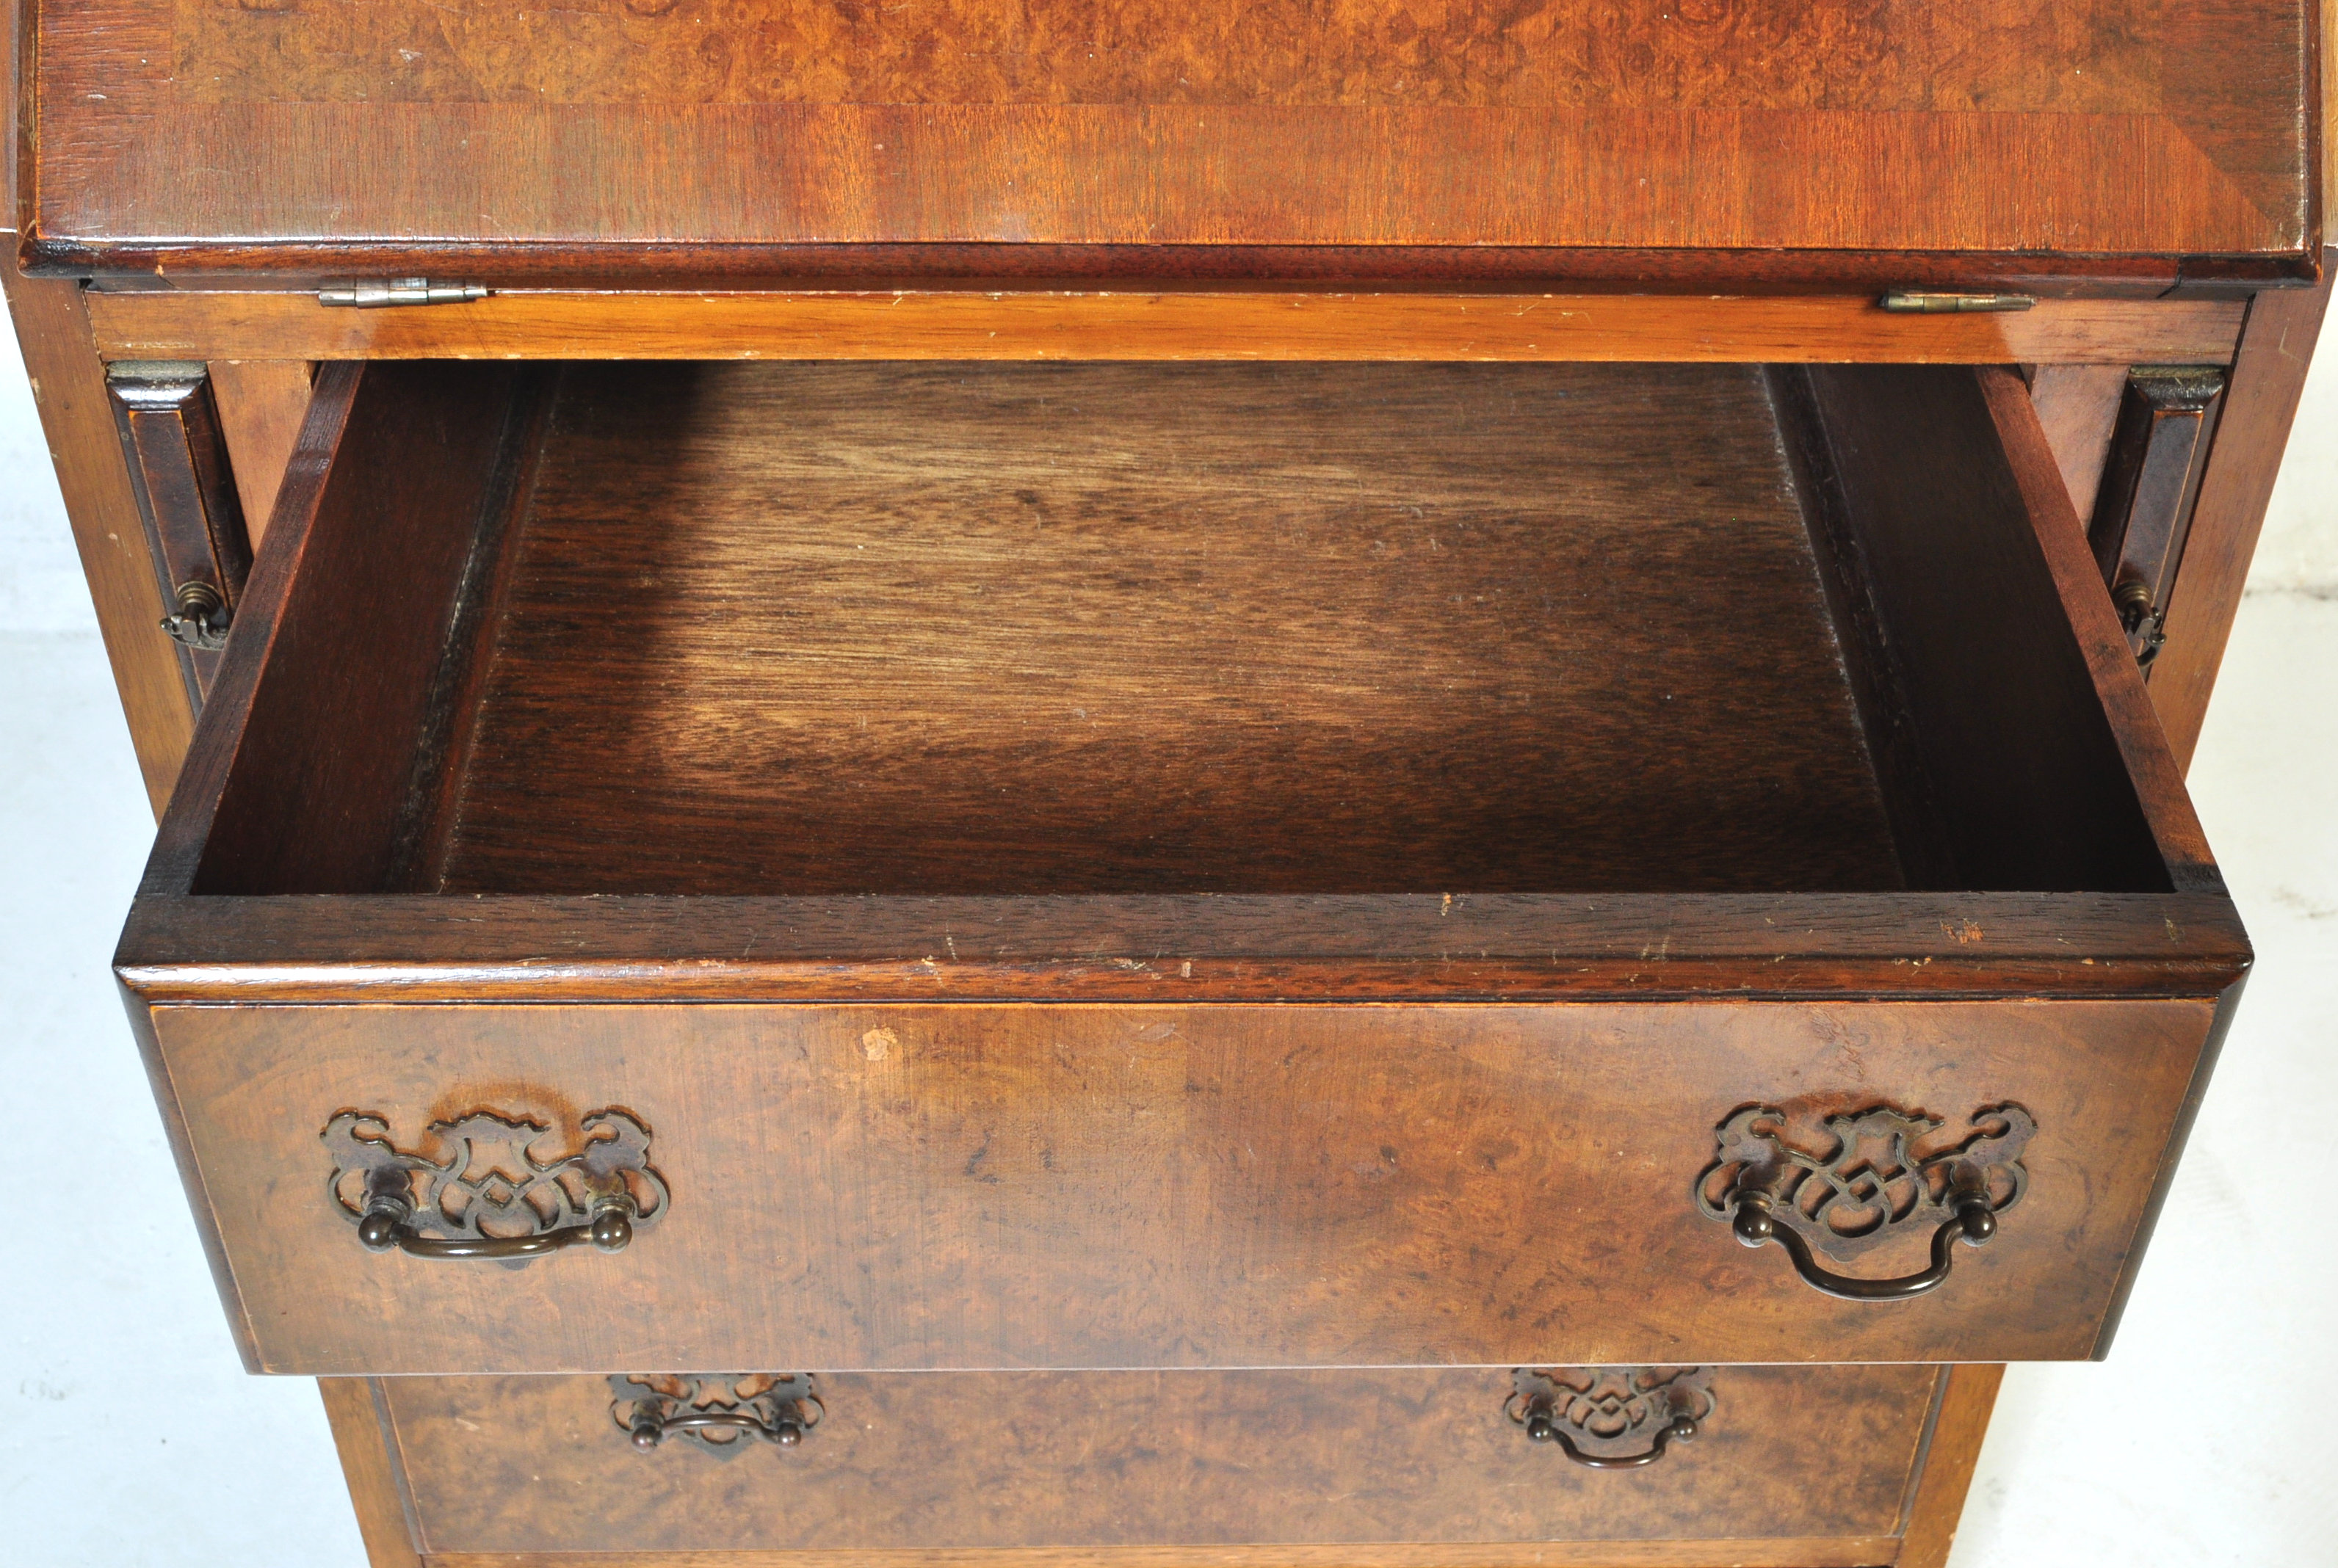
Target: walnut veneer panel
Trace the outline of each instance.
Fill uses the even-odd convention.
[[[1895,1535],[1940,1368],[1725,1367],[1714,1373],[1714,1412],[1697,1438],[1643,1471],[1595,1473],[1527,1438],[1504,1412],[1508,1370],[820,1376],[827,1416],[801,1446],[717,1457],[682,1442],[638,1455],[613,1422],[604,1378],[518,1377],[395,1379],[384,1386],[423,1539],[429,1552],[990,1550],[1080,1547],[1621,1541]]]
[[[2232,358],[2247,303],[2228,299],[2046,299],[2026,311],[1921,315],[1882,311],[1872,294],[1712,295],[1515,292],[1345,292],[1253,289],[1004,291],[939,289],[812,291],[502,290],[454,309],[318,309],[306,293],[210,290],[93,293],[87,309],[107,358],[199,359],[248,352],[331,358],[713,359],[980,359],[2006,363],[2126,368],[2138,364],[2225,364]]]
[[[149,799],[158,817],[167,802],[191,736],[195,705],[176,646],[156,630],[166,607],[99,355],[93,347],[84,291],[72,283],[24,278],[11,258],[0,261],[0,280],[31,384]]]
[[[742,0],[660,0],[540,9],[381,0],[328,5],[221,0],[41,0],[30,240],[49,260],[325,263],[369,245],[412,258],[446,246],[622,248],[655,265],[648,248],[1030,240],[1070,244],[1406,245],[2048,252],[2078,270],[2127,255],[2304,258],[2311,238],[2312,44],[2307,0],[2089,0],[2085,5],[1745,5],[1531,0],[1419,14],[1396,6],[1007,5],[975,0],[900,13],[840,4],[775,8]]]
[[[1894,889],[1901,881],[1816,565],[1759,371],[1734,367],[642,365],[570,368],[518,534],[441,886],[446,892],[782,894]]]
[[[1349,1006],[156,1006],[152,1030],[232,1279],[231,1310],[259,1367],[307,1373],[799,1367],[861,1368],[2044,1359],[2091,1354],[2126,1270],[2215,1009],[2209,1001]],[[1812,1291],[1775,1248],[1749,1252],[1691,1199],[1724,1117],[1756,1102],[1813,1117],[1890,1102],[1953,1118],[2011,1100],[2035,1116],[2028,1193],[1986,1249],[1960,1249],[1949,1283],[1911,1303],[1846,1303]],[[325,1122],[345,1108],[379,1114],[413,1141],[427,1122],[490,1106],[575,1130],[583,1112],[622,1105],[649,1126],[673,1209],[618,1256],[568,1250],[515,1269],[367,1252],[326,1192]],[[1879,1276],[1920,1266],[1922,1238],[1861,1260]]]

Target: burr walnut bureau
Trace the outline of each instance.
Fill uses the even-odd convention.
[[[2302,0],[1388,5],[848,5],[822,0],[22,0],[10,12],[7,289],[161,830],[115,963],[235,1336],[252,1370],[319,1377],[375,1568],[1216,1565],[1939,1565],[2007,1362],[2105,1354],[2251,957],[2182,782],[2325,302],[2317,16]]]

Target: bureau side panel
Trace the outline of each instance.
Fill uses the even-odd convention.
[[[149,799],[158,817],[167,802],[192,734],[194,705],[182,673],[177,647],[158,627],[164,607],[105,385],[104,368],[92,341],[84,296],[77,282],[24,279],[12,254],[0,259],[0,275],[86,581]]]
[[[2213,1017],[2210,999],[2101,1003],[1595,1004],[1536,1006],[160,1006],[152,1018],[263,1367],[305,1373],[560,1372],[625,1367],[928,1368],[2050,1359],[2091,1352]],[[1776,1106],[1812,1145],[1822,1118],[1886,1104],[1952,1122],[2011,1101],[2035,1117],[2024,1194],[1987,1247],[1956,1249],[1952,1279],[1920,1300],[1841,1301],[1803,1285],[1778,1247],[1746,1250],[1692,1196],[1724,1120],[1744,1106]],[[642,1122],[672,1202],[620,1255],[575,1248],[516,1267],[366,1252],[328,1191],[327,1121],[345,1110],[380,1117],[398,1143],[443,1160],[424,1128],[486,1109],[544,1122],[543,1156],[575,1147],[584,1117],[615,1106]],[[1928,1223],[1842,1269],[1895,1276],[1923,1265]],[[517,1151],[479,1149],[470,1170],[525,1171]]]

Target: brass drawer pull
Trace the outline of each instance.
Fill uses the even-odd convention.
[[[432,1259],[520,1260],[587,1243],[606,1253],[624,1250],[637,1231],[661,1218],[669,1203],[665,1182],[648,1163],[649,1132],[624,1111],[606,1109],[582,1118],[583,1143],[572,1152],[546,1160],[536,1152],[546,1130],[542,1122],[485,1111],[428,1127],[429,1141],[448,1152],[440,1161],[394,1147],[383,1117],[346,1111],[334,1116],[320,1134],[334,1160],[328,1192],[367,1249]]]
[[[1694,1440],[1717,1407],[1710,1367],[1629,1367],[1520,1368],[1514,1371],[1514,1388],[1505,1404],[1505,1413],[1532,1441],[1556,1443],[1570,1460],[1591,1469],[1614,1470],[1641,1468],[1664,1457],[1670,1443]]]
[[[1999,1216],[2026,1192],[2027,1172],[2019,1157],[2036,1127],[2026,1110],[2010,1102],[1973,1112],[1967,1128],[1950,1141],[1938,1140],[1940,1121],[1885,1107],[1829,1118],[1822,1123],[1832,1147],[1816,1156],[1787,1142],[1784,1112],[1752,1106],[1734,1112],[1718,1128],[1716,1159],[1698,1179],[1695,1200],[1708,1218],[1728,1221],[1741,1243],[1756,1249],[1774,1240],[1784,1247],[1800,1276],[1813,1288],[1839,1298],[1864,1301],[1901,1300],[1931,1290],[1949,1278],[1955,1241],[1979,1246],[1996,1234]],[[1835,1273],[1819,1263],[1815,1252],[1848,1261],[1904,1232],[1932,1225],[1930,1266],[1910,1276],[1879,1279]]]
[[[781,1376],[764,1374],[703,1376],[620,1374],[610,1376],[612,1418],[639,1452],[654,1451],[669,1436],[682,1436],[720,1456],[730,1457],[754,1446],[749,1439],[758,1438],[781,1446],[796,1446],[819,1422],[825,1411],[809,1374]]]

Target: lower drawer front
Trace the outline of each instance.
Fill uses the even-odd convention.
[[[1710,1393],[1696,1436],[1637,1469],[1589,1469],[1526,1433],[1509,1369],[838,1375],[813,1377],[820,1420],[791,1447],[752,1440],[722,1452],[675,1436],[643,1452],[619,1426],[619,1403],[606,1377],[409,1377],[379,1384],[426,1552],[444,1553],[853,1552],[1468,1545],[1470,1563],[1584,1561],[1531,1549],[1548,1543],[1731,1543],[1726,1559],[1749,1564],[1892,1562],[1941,1368],[1881,1366],[1695,1369]],[[1561,1372],[1595,1396],[1618,1387]]]

